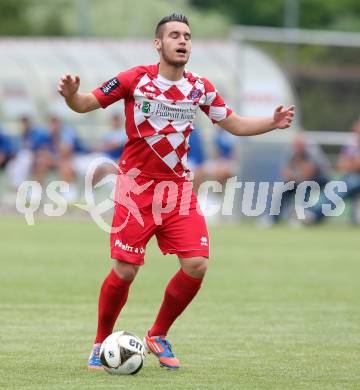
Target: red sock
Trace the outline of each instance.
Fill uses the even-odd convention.
[[[124,280],[119,277],[113,268],[104,281],[100,291],[98,310],[98,326],[95,343],[101,343],[106,337],[112,333],[114,325],[119,314],[126,302],[128,295],[129,288],[133,280]]]
[[[154,324],[148,333],[149,336],[162,335],[166,335],[170,327],[178,316],[182,313],[195,296],[200,288],[202,281],[202,279],[195,278],[188,275],[181,269],[180,269],[169,282],[166,288],[163,301]]]

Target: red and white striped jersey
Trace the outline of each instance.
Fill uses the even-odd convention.
[[[148,66],[139,66],[120,73],[115,77],[93,91],[93,93],[103,108],[123,98],[125,105],[125,125],[128,138],[124,151],[120,159],[120,169],[125,172],[132,168],[138,168],[143,175],[160,178],[167,178],[182,177],[187,171],[187,156],[189,149],[189,135],[193,128],[193,123],[198,107],[215,123],[228,117],[232,112],[225,104],[222,98],[211,83],[207,79],[185,70],[183,78],[177,81],[170,81],[161,76],[158,71],[158,64]]]

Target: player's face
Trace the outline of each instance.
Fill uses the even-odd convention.
[[[155,40],[155,46],[159,52],[161,59],[173,66],[178,67],[183,67],[188,61],[190,56],[191,50],[191,33],[189,28],[186,24],[179,22],[167,22],[163,27],[162,37]]]

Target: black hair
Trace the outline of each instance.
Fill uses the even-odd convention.
[[[189,24],[188,20],[186,16],[182,14],[173,13],[173,14],[167,16],[161,19],[156,28],[155,33],[156,38],[161,38],[162,34],[162,30],[165,23],[172,22],[174,21],[183,23],[189,26]]]

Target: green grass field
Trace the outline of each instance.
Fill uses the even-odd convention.
[[[137,376],[115,377],[103,372],[87,372],[86,363],[95,332],[97,300],[99,287],[110,266],[108,258],[108,236],[89,221],[41,220],[33,227],[28,227],[22,218],[1,217],[0,222],[1,263],[0,284],[0,389],[67,389],[172,389],[360,389],[360,229],[342,226],[328,226],[303,230],[291,230],[281,227],[264,231],[253,226],[229,226],[212,229],[212,255],[211,266],[202,290],[196,299],[175,325],[169,335],[175,351],[183,365],[176,373],[160,369],[155,358],[151,355]],[[154,242],[150,242],[146,262],[131,289],[129,301],[115,328],[132,331],[142,337],[153,321],[161,300],[164,287],[178,266],[175,256],[162,257]]]

